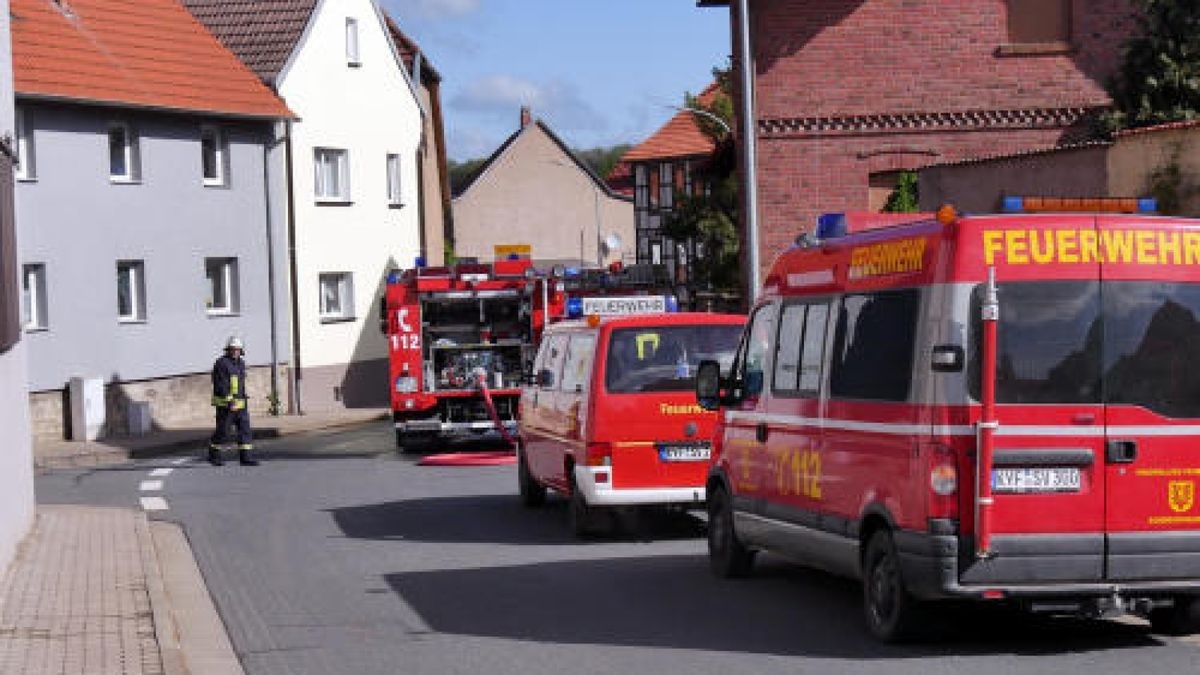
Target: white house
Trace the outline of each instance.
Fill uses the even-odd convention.
[[[301,410],[387,405],[386,342],[378,327],[378,306],[388,270],[412,265],[421,252],[418,166],[424,111],[413,82],[391,38],[384,14],[374,0],[184,0],[186,7],[282,97],[297,117],[288,132],[291,184],[290,219],[295,369]]]

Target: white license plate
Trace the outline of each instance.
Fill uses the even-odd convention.
[[[711,450],[709,444],[659,444],[658,449],[661,461],[706,461],[710,458]]]
[[[994,493],[1035,493],[1058,492],[1079,492],[1081,485],[1081,477],[1080,470],[1076,468],[1001,468],[993,470],[992,487]]]

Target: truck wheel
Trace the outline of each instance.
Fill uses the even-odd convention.
[[[397,430],[396,435],[397,448],[403,453],[410,453],[426,449],[431,445],[435,436],[425,432],[404,432]]]
[[[519,494],[523,505],[530,508],[540,506],[545,502],[546,494],[546,488],[538,483],[529,470],[523,444],[518,441],[516,450],[517,458],[517,467]]]
[[[732,506],[732,501],[724,487],[716,487],[708,497],[708,547],[710,567],[713,573],[720,578],[736,578],[745,577],[752,573],[755,551],[747,548],[738,540],[734,525]]]
[[[1152,631],[1160,634],[1179,636],[1200,633],[1200,597],[1190,596],[1177,596],[1174,600],[1174,604],[1170,607],[1162,607],[1151,610],[1149,617]]]
[[[868,542],[863,558],[863,576],[864,608],[869,629],[880,640],[891,643],[900,642],[914,638],[923,618],[921,604],[910,595],[904,585],[899,560],[891,534],[886,530],[879,530],[873,534]]]

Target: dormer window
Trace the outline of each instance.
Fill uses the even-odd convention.
[[[361,65],[359,46],[358,21],[354,18],[347,18],[345,26],[346,40],[345,48],[346,50],[346,57],[348,66],[355,67]]]

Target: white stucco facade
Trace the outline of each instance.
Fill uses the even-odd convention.
[[[417,161],[422,132],[422,109],[375,4],[370,0],[322,0],[278,80],[278,91],[298,117],[291,129],[297,320],[302,406],[307,410],[387,403],[386,343],[378,328],[378,305],[387,271],[396,267],[411,267],[420,250]],[[345,152],[348,190],[334,199],[318,199],[315,154],[317,148]],[[352,289],[342,316],[323,315],[320,288],[321,274],[349,273]],[[389,198],[388,154],[398,156],[400,203]],[[347,19],[357,22],[358,63],[349,62]]]

